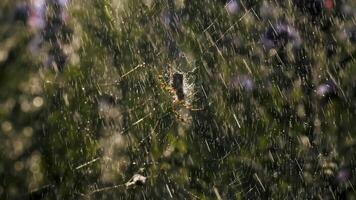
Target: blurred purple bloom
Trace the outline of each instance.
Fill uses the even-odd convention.
[[[58,4],[61,6],[66,7],[69,1],[67,0],[57,0]]]
[[[267,50],[273,49],[271,48],[277,49],[285,47],[287,43],[291,43],[294,49],[296,50],[300,48],[302,43],[300,36],[297,30],[293,27],[289,25],[281,23],[279,23],[274,26],[269,28],[264,35],[262,39],[262,43],[264,48]]]
[[[321,99],[323,98],[332,96],[337,94],[337,88],[336,84],[332,81],[327,81],[327,82],[318,86],[316,90],[316,95]]]
[[[30,12],[28,22],[27,22],[29,26],[35,29],[41,29],[45,27],[45,14],[46,4],[45,0],[35,0],[37,1],[32,1],[30,5]]]
[[[232,89],[239,89],[244,90],[250,92],[254,90],[255,86],[255,85],[252,79],[247,75],[237,75],[233,77],[232,77],[231,81],[231,85]]]
[[[350,171],[348,169],[344,168],[342,169],[338,172],[338,173],[336,178],[339,183],[343,183],[349,180],[350,176]]]
[[[68,15],[66,11],[67,6],[69,2],[69,0],[55,0],[55,3],[59,5],[60,6],[60,10],[61,10],[59,18],[60,17],[62,21],[62,22],[66,22],[68,18]]]
[[[240,9],[240,7],[236,0],[230,0],[225,6],[225,8],[230,15],[232,15],[237,14]]]

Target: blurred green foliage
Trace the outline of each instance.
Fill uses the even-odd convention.
[[[69,19],[59,32],[46,38],[37,53],[30,50],[29,43],[42,32],[31,30],[25,23],[13,20],[13,12],[20,1],[0,1],[0,159],[0,199],[239,199],[355,199],[355,110],[355,46],[351,39],[346,39],[343,31],[354,25],[355,16],[342,15],[344,4],[356,8],[353,1],[334,2],[335,7],[316,17],[297,7],[290,1],[269,1],[265,0],[239,1],[236,13],[229,11],[226,2],[215,0],[196,1],[116,0],[85,0],[69,2]],[[281,49],[263,49],[263,36],[269,28],[281,22],[295,27],[302,40],[302,49],[296,54],[289,45]],[[63,41],[60,46],[67,55],[64,70],[47,65],[48,51],[55,46],[54,41]],[[172,78],[174,73],[183,74],[184,101],[177,101]],[[319,94],[325,83],[331,80],[336,86],[334,97]],[[148,178],[141,186],[129,187],[125,186],[136,173]],[[45,16],[50,20],[53,11]],[[335,48],[329,53],[329,46]]]

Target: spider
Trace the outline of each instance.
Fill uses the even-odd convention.
[[[185,85],[185,77],[184,79],[185,74],[180,72],[172,72],[172,70],[170,66],[168,69],[169,79],[169,81],[164,80],[164,76],[159,74],[158,79],[160,83],[160,88],[169,93],[171,94],[172,100],[173,106],[172,104],[173,111],[177,118],[184,122],[186,121],[183,116],[179,113],[178,113],[181,108],[186,109],[189,111],[197,111],[204,110],[201,108],[194,108],[187,100],[191,99],[195,94],[195,93],[190,94],[190,90],[188,93],[189,87],[190,86]]]

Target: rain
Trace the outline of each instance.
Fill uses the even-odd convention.
[[[8,200],[27,199],[241,199],[356,199],[356,33],[356,0],[204,0],[198,1],[176,0],[0,0],[0,199]]]

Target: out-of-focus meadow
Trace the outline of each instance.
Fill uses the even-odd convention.
[[[356,2],[352,0],[205,0],[198,1],[177,0],[0,0],[0,199],[356,199],[356,63]]]

